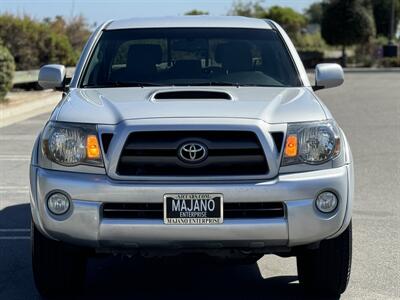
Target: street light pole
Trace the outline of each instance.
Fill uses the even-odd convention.
[[[394,26],[395,22],[395,0],[392,0],[391,12],[390,27],[390,42],[392,43],[394,38],[395,30]]]

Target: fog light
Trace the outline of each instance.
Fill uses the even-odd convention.
[[[331,192],[323,192],[318,195],[318,196],[316,200],[316,206],[321,212],[325,213],[329,213],[335,210],[338,204],[338,200],[335,194]]]
[[[56,215],[59,215],[64,214],[69,210],[70,204],[69,198],[65,195],[57,192],[53,194],[48,198],[47,203],[48,208],[50,212]]]

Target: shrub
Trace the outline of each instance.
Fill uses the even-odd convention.
[[[370,39],[368,42],[355,46],[355,51],[353,59],[353,63],[360,66],[365,67],[371,67],[375,65],[377,61],[382,55],[382,46],[386,45],[388,42],[387,38],[380,36],[379,37]]]
[[[66,36],[73,49],[75,53],[75,59],[77,60],[91,33],[89,26],[87,23],[85,18],[81,15],[69,19],[68,21],[61,16],[57,16],[53,19],[46,18],[43,22],[44,23],[51,27],[52,32],[60,36]]]
[[[400,67],[400,58],[398,57],[386,57],[379,60],[378,65],[380,67],[384,67],[388,68],[393,67]]]
[[[323,52],[327,47],[326,43],[325,42],[322,38],[320,32],[315,32],[317,33],[299,33],[293,38],[293,42],[298,50],[303,51],[318,51]]]
[[[38,68],[44,64],[53,63],[58,63],[68,65],[74,65],[77,57],[66,35],[55,32],[52,28],[50,24],[38,22],[27,16],[21,18],[7,14],[0,16],[0,39],[2,39],[4,44],[13,54],[17,70],[26,70]]]
[[[320,63],[324,62],[324,52],[320,51],[299,51],[299,55],[306,69],[310,69],[315,68],[316,65]]]
[[[5,96],[12,86],[12,81],[15,69],[15,66],[14,59],[9,50],[5,47],[1,45],[0,46],[0,101],[4,100]]]

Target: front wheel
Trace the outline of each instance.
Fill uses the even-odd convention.
[[[340,295],[345,291],[349,280],[351,270],[352,250],[352,224],[350,223],[347,229],[339,236],[335,238],[322,241],[319,248],[314,250],[304,250],[297,255],[297,265],[299,281],[302,286],[310,293],[325,293],[331,295]]]
[[[60,242],[49,239],[39,232],[32,221],[31,230],[32,254],[32,265],[34,281],[39,292],[42,296],[51,297],[57,297],[75,294],[83,287],[85,275],[87,257],[83,249]]]

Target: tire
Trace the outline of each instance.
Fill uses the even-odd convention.
[[[305,289],[308,293],[315,294],[324,294],[327,296],[338,296],[345,291],[349,280],[351,270],[352,250],[352,225],[350,221],[348,228],[339,236],[335,238],[322,241],[319,248],[314,250],[302,250],[297,256],[297,265],[299,282]]]
[[[49,239],[42,235],[32,222],[31,229],[32,265],[34,281],[38,291],[43,297],[57,297],[75,294],[82,290],[84,283],[86,268],[87,257],[85,249],[76,247],[60,242]]]

